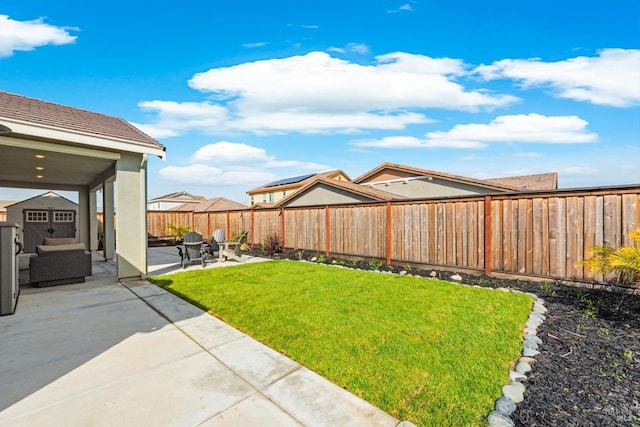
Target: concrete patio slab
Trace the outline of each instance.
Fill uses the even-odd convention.
[[[211,349],[211,353],[238,373],[247,381],[259,389],[263,388],[301,367],[299,364],[250,337],[246,336],[215,348]]]
[[[202,427],[253,427],[257,426],[264,427],[299,427],[303,425],[296,421],[275,404],[259,394],[254,394],[248,399],[228,409],[222,413],[200,425]]]
[[[295,414],[298,421],[307,426],[375,427],[380,426],[396,426],[399,421],[375,407],[322,377],[309,369],[301,368],[268,387],[264,393],[272,401],[289,413]]]
[[[218,319],[212,316],[207,315],[201,317],[197,320],[181,326],[181,330],[201,345],[204,349],[210,350],[224,344],[237,340],[246,336],[244,333],[230,326]]]

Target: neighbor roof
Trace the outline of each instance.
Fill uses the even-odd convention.
[[[0,212],[2,212],[6,211],[6,207],[11,205],[17,203],[17,201],[11,200],[0,200]]]
[[[165,201],[178,202],[183,201],[186,203],[198,203],[207,200],[205,196],[193,195],[185,191],[180,192],[176,192],[154,198],[149,200],[148,202],[156,202]]]
[[[205,212],[220,212],[232,210],[240,210],[249,208],[246,205],[221,197],[208,199],[196,204],[192,203],[185,203],[169,210],[174,211],[182,211]]]
[[[367,197],[371,199],[371,201],[384,201],[407,200],[407,197],[377,189],[372,188],[346,181],[340,181],[326,177],[317,177],[295,192],[274,204],[274,207],[278,207],[288,203],[292,200],[303,195],[314,187],[323,184],[329,186],[354,194]]]
[[[553,190],[558,188],[558,174],[554,172],[553,173],[549,173],[529,175],[508,177],[488,179],[486,181],[495,184],[504,184],[514,186],[522,190],[526,189],[531,190]]]
[[[513,191],[518,189],[517,187],[501,183],[494,183],[468,177],[430,170],[409,166],[385,162],[352,181],[357,184],[365,183],[368,179],[385,169],[390,169],[412,174],[416,176],[431,176],[436,178],[468,184],[503,191]]]
[[[291,188],[298,188],[314,181],[315,179],[323,177],[332,178],[340,174],[344,176],[349,180],[351,179],[346,173],[341,170],[332,170],[330,171],[281,179],[268,183],[254,189],[247,191],[248,195],[270,191],[281,190]]]
[[[0,116],[9,119],[70,130],[87,134],[110,137],[151,146],[155,148],[164,148],[161,144],[125,120],[115,117],[27,97],[0,91]]]

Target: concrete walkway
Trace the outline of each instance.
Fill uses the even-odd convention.
[[[396,426],[398,420],[194,306],[143,280],[118,284],[109,273],[108,263],[103,263],[101,272],[94,273],[94,278],[85,284],[69,285],[25,291],[20,297],[16,315],[0,317],[0,425],[18,426],[63,425],[99,425],[253,426]],[[162,264],[156,264],[156,271],[168,269]],[[166,252],[156,251],[157,261]]]

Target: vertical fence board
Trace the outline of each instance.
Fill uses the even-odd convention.
[[[492,270],[499,271],[504,271],[505,269],[504,265],[503,250],[504,245],[503,238],[504,234],[503,229],[503,219],[504,215],[503,208],[503,200],[492,200],[492,204],[491,208],[492,214],[492,234],[491,243],[492,241],[491,249],[492,253],[491,257],[492,261]]]

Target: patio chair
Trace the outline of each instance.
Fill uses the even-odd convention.
[[[240,248],[243,240],[247,236],[248,232],[246,231],[241,234],[239,238],[235,241],[224,242],[222,250],[220,254],[220,258],[225,260],[229,258],[233,259],[237,261],[241,262]]]
[[[216,229],[213,234],[210,241],[209,252],[212,257],[216,251],[220,256],[220,245],[224,242],[225,238],[225,234],[223,229]]]
[[[202,235],[194,231],[184,234],[182,245],[177,247],[181,258],[182,269],[186,268],[187,261],[188,262],[200,261],[203,268],[205,267],[208,253],[207,245],[203,240]]]

